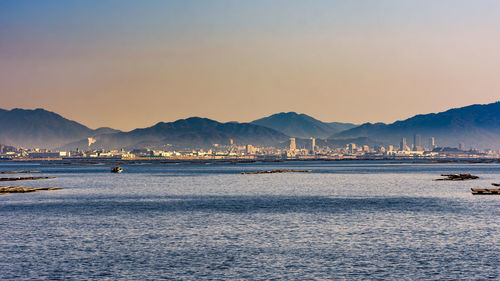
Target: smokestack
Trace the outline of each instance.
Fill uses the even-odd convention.
[[[89,148],[93,143],[97,142],[95,141],[97,140],[91,137],[89,137],[88,140],[88,144]]]

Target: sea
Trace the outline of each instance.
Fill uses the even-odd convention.
[[[493,182],[500,182],[500,164],[424,163],[385,161],[309,161],[230,163],[149,163],[122,165],[123,174],[110,174],[110,164],[89,165],[50,163],[17,163],[0,161],[0,171],[35,170],[42,172],[32,176],[55,176],[55,179],[4,182],[0,185],[21,185],[25,187],[64,187],[60,190],[20,194],[0,195],[0,280],[500,280],[500,195],[472,195],[470,188],[489,188]],[[481,178],[468,181],[432,181],[447,173],[470,173]],[[312,171],[305,173],[243,174],[278,169],[303,169]]]

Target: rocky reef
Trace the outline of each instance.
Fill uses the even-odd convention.
[[[61,187],[46,187],[28,188],[20,186],[0,186],[0,194],[19,193],[27,193],[32,192],[43,191],[47,190],[47,191],[64,189]]]
[[[480,177],[473,175],[472,175],[468,173],[466,174],[442,174],[441,176],[445,178],[440,178],[434,180],[436,181],[460,181],[477,179]]]
[[[64,188],[58,187],[34,187],[12,186],[0,186],[0,195],[8,194],[13,193],[27,193],[41,191],[59,190]],[[0,182],[13,181],[35,180],[46,179],[52,179],[56,177],[52,176],[40,176],[36,177],[31,176],[27,177],[6,177],[0,178]],[[4,171],[0,172],[0,174],[10,174],[31,173],[40,173],[40,171],[32,171],[22,170],[20,171]]]
[[[0,178],[0,181],[14,181],[31,180],[48,179],[50,179],[57,178],[52,176],[53,177],[14,177]]]

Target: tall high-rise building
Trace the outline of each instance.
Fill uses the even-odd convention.
[[[429,147],[430,149],[434,149],[436,146],[435,142],[435,138],[434,137],[430,137],[429,140]]]
[[[407,146],[406,142],[406,138],[403,137],[401,140],[400,145],[400,151],[406,151]]]
[[[459,142],[459,150],[465,151],[465,145],[462,141],[460,144]]]
[[[248,144],[246,146],[246,154],[248,155],[255,154],[256,151],[254,147],[252,146],[254,145]]]
[[[414,137],[413,144],[413,148],[414,150],[418,150],[417,148],[422,146],[421,142],[421,138],[420,134],[415,134]]]
[[[296,149],[296,145],[295,138],[290,138],[290,143],[289,150],[291,151],[295,151]]]
[[[349,152],[350,153],[354,153],[356,151],[356,147],[357,147],[355,143],[349,143],[347,146],[347,148]]]
[[[311,138],[310,141],[311,141],[310,146],[310,150],[313,154],[315,151],[315,145],[316,147],[315,142],[315,138]]]

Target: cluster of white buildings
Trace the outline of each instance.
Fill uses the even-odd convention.
[[[459,144],[459,148],[437,148],[435,138],[430,137],[426,145],[422,147],[421,135],[415,134],[412,146],[408,145],[406,138],[402,138],[398,147],[392,145],[371,147],[367,145],[359,145],[355,143],[350,143],[342,147],[331,148],[324,145],[318,146],[315,138],[309,138],[304,146],[304,140],[301,140],[302,148],[298,146],[295,138],[290,138],[288,146],[284,148],[268,147],[257,147],[251,144],[237,145],[231,140],[225,145],[213,144],[211,149],[203,149],[182,151],[146,149],[135,149],[131,151],[119,150],[108,150],[74,151],[70,152],[62,151],[52,151],[44,149],[24,149],[4,151],[0,148],[0,158],[19,159],[48,159],[73,159],[80,158],[94,159],[98,158],[105,159],[157,159],[161,158],[170,159],[257,159],[261,158],[274,159],[375,159],[398,158],[500,158],[500,151],[489,150],[485,151],[472,150],[466,151],[463,143]]]

